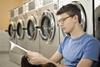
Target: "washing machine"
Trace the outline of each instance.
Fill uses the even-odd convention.
[[[23,47],[29,50],[39,52],[39,35],[37,27],[36,29],[37,23],[39,22],[38,15],[39,17],[37,9],[35,9],[36,5],[35,4],[35,0],[31,0],[30,3],[29,1],[27,7],[28,11],[26,13],[27,17],[25,22],[25,26],[26,30],[25,33],[26,33],[24,41],[25,39],[25,41],[23,45]]]
[[[12,42],[16,42],[16,19],[18,19],[13,16],[15,16],[14,11],[14,10],[13,8],[10,12],[10,16],[9,23],[10,21],[8,28],[9,40],[14,41]]]
[[[25,24],[24,23],[27,16],[26,17],[26,13],[25,15],[24,12],[23,5],[19,5],[21,6],[16,7],[16,19],[17,17],[16,24],[16,42],[13,43],[15,43],[22,47],[23,47],[26,41],[24,40],[25,36],[25,29],[26,31]],[[10,56],[11,60],[12,61],[17,64],[20,65],[21,64],[21,60],[22,56],[26,53],[18,48],[13,48],[15,49],[11,50],[10,54],[11,58]]]
[[[17,9],[18,13],[17,11],[18,16],[17,14],[18,19],[16,23],[17,23],[16,28],[16,44],[17,44],[22,47],[26,49],[27,49],[26,46],[28,43],[27,44],[26,34],[26,30],[27,30],[25,26],[26,26],[25,23],[27,18],[26,9],[26,5],[28,5],[24,3],[24,4],[17,7]],[[21,62],[21,59],[24,54],[25,56],[25,52],[21,50],[18,48],[14,48],[13,50],[14,54],[13,55],[15,56],[12,56],[16,59],[13,59],[15,63],[19,64],[20,66]]]
[[[57,21],[56,12],[58,8],[58,1],[56,0],[55,1],[51,0],[42,0],[43,5],[42,3],[43,6],[40,8],[39,7],[40,15],[39,29],[40,35],[40,53],[46,57],[49,58],[55,53],[57,48],[59,44],[59,27],[57,25]]]
[[[18,8],[17,7],[13,9],[13,12],[11,9],[11,13],[10,20],[9,19],[10,23],[8,27],[8,32],[10,36],[10,40],[8,41],[11,41],[15,43],[17,43],[17,39],[16,32],[17,27],[18,15]],[[21,57],[19,55],[19,53],[22,51],[20,50],[16,48],[15,48],[12,50],[10,50],[11,44],[9,42],[10,47],[9,48],[9,55],[10,61],[15,62],[13,63],[17,63],[17,61],[21,60],[17,58]],[[19,61],[19,63],[20,63],[20,62]]]
[[[94,4],[95,2],[94,13],[95,16],[94,19],[95,17],[94,26],[95,24],[94,28],[95,36],[99,41],[100,39],[100,29],[99,31],[100,27],[100,1],[99,0],[95,0]]]
[[[60,8],[64,5],[68,4],[72,3],[70,4],[75,4],[76,5],[80,8],[82,17],[81,21],[81,25],[82,25],[84,31],[91,35],[94,35],[93,30],[93,0],[65,0],[67,1],[63,0],[59,0],[59,8]],[[62,41],[65,36],[71,36],[68,34],[64,33],[62,29],[60,27],[60,43]]]
[[[10,41],[14,42],[15,44],[16,42],[16,20],[14,19],[16,19],[15,15],[15,11],[14,10],[16,9],[12,9],[10,12],[10,16],[9,23],[10,21],[8,28],[9,40]],[[13,51],[10,50],[11,44],[9,42],[9,55],[10,61],[14,62],[13,61],[13,57],[12,59],[13,56],[12,53],[13,55]]]

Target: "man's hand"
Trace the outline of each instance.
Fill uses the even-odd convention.
[[[48,59],[44,57],[40,54],[37,52],[28,51],[27,54],[29,63],[34,64],[44,64],[49,62],[49,60]]]

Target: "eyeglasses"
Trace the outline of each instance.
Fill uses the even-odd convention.
[[[59,22],[63,22],[70,17],[72,16],[68,16],[68,17],[63,18],[57,21]]]

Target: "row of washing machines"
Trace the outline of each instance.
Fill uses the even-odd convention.
[[[9,39],[15,43],[21,46],[26,49],[38,52],[45,56],[45,57],[50,58],[50,57],[56,51],[58,46],[65,36],[67,36],[61,29],[57,24],[57,19],[58,19],[56,15],[56,11],[62,6],[69,3],[76,4],[81,10],[82,17],[81,24],[84,30],[85,31],[90,34],[94,36],[99,39],[100,38],[99,33],[100,33],[99,29],[100,21],[100,1],[98,0],[97,1],[91,0],[31,0],[27,2],[23,4],[24,5],[18,7],[11,10],[10,15],[10,23],[8,27],[8,32],[10,37]],[[26,53],[21,50],[17,48],[13,48],[15,49],[9,51],[10,59],[12,61],[18,64],[22,63],[21,62],[21,57]]]

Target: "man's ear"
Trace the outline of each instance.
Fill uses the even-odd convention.
[[[75,22],[78,22],[78,16],[76,14],[73,18]]]

